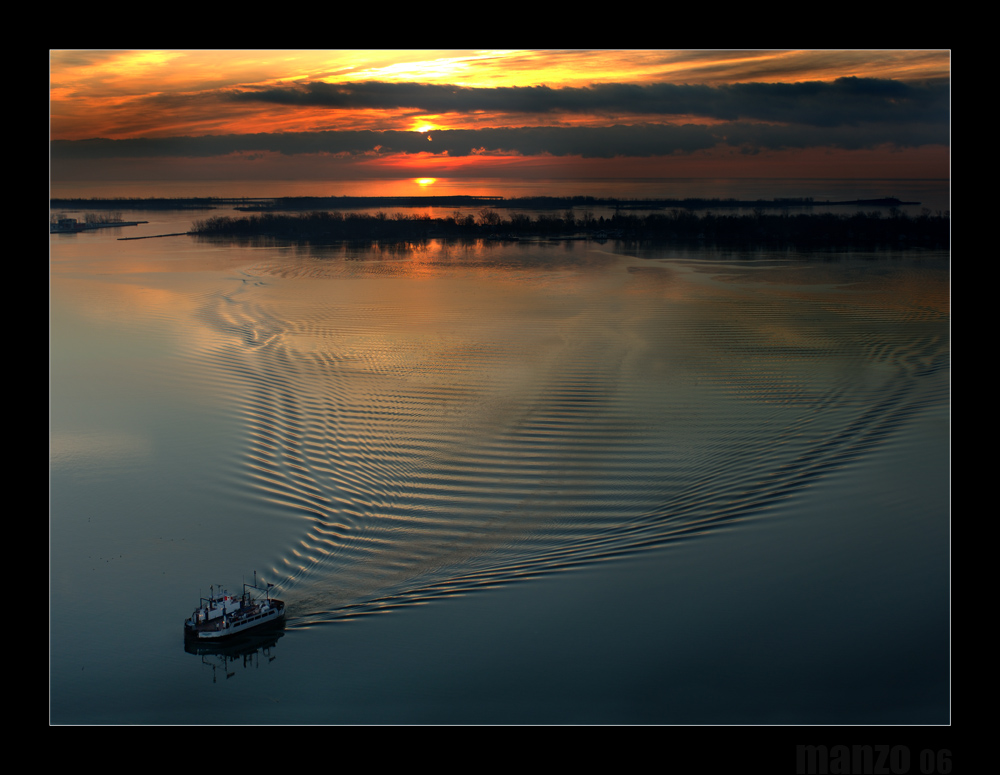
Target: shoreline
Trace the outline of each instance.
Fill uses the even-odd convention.
[[[923,214],[914,218],[894,209],[887,217],[877,212],[846,214],[768,214],[758,210],[746,215],[697,214],[679,210],[642,216],[632,213],[616,213],[608,218],[587,212],[577,219],[570,210],[561,217],[540,212],[535,218],[517,212],[506,218],[493,208],[483,208],[477,216],[456,214],[441,219],[424,215],[347,213],[318,211],[302,214],[250,214],[240,217],[218,216],[194,222],[191,233],[208,238],[266,238],[315,243],[366,242],[405,243],[438,239],[506,241],[541,240],[645,241],[673,244],[757,247],[799,246],[807,248],[923,247],[941,249],[950,247],[950,216]]]

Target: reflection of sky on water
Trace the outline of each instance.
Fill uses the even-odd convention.
[[[205,694],[213,685],[180,645],[180,624],[207,583],[235,584],[255,570],[280,583],[293,611],[288,632],[267,671],[240,673],[242,691],[280,696],[281,720],[452,720],[467,706],[472,720],[560,720],[563,697],[586,691],[572,720],[771,721],[814,719],[917,719],[913,696],[925,691],[938,719],[938,635],[937,613],[947,588],[947,473],[938,443],[947,437],[947,262],[938,258],[840,259],[636,254],[617,244],[423,246],[412,250],[237,246],[221,251],[190,237],[125,243],[87,238],[53,243],[50,454],[54,712],[60,719],[204,721],[206,701],[222,720],[242,718],[244,704]],[[820,617],[800,614],[806,596],[856,624],[827,648]],[[157,590],[141,627],[123,617],[137,590]],[[905,641],[909,676],[871,683]],[[449,695],[450,678],[500,700],[490,707]],[[416,680],[430,702],[407,716],[397,701]],[[895,716],[872,697],[903,687],[907,712]],[[931,634],[912,646],[916,598]],[[388,698],[368,715],[347,701],[362,695]],[[109,634],[132,657],[124,669],[105,645]],[[716,706],[691,694],[699,683],[721,693]],[[857,635],[875,623],[884,650]],[[853,705],[840,687],[864,675]],[[622,702],[642,709],[636,718],[614,714]],[[336,698],[315,693],[332,681],[340,687]]]

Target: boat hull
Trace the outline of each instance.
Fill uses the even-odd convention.
[[[191,620],[185,622],[184,630],[185,640],[220,640],[229,639],[249,632],[283,625],[285,616],[285,606],[283,601],[271,599],[270,604],[270,610],[243,617],[235,617],[231,619],[217,619],[209,622],[195,623]]]

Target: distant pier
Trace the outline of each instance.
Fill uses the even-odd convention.
[[[136,240],[156,238],[164,237],[177,236],[192,235],[197,232],[184,232],[142,236],[132,237],[119,237],[118,241],[129,240]]]

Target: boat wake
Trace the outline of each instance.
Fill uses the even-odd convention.
[[[824,284],[822,267],[640,260],[610,254],[553,264],[535,247],[513,246],[469,257],[438,253],[346,260],[350,255],[306,255],[256,267],[236,289],[206,299],[201,316],[217,334],[198,356],[237,396],[247,444],[233,473],[275,512],[295,518],[302,527],[274,557],[270,572],[290,610],[287,627],[298,628],[385,611],[443,596],[461,595],[692,539],[766,515],[775,504],[886,443],[913,417],[948,394],[947,289],[903,307],[894,286],[909,280],[889,268],[860,276],[861,287]]]

